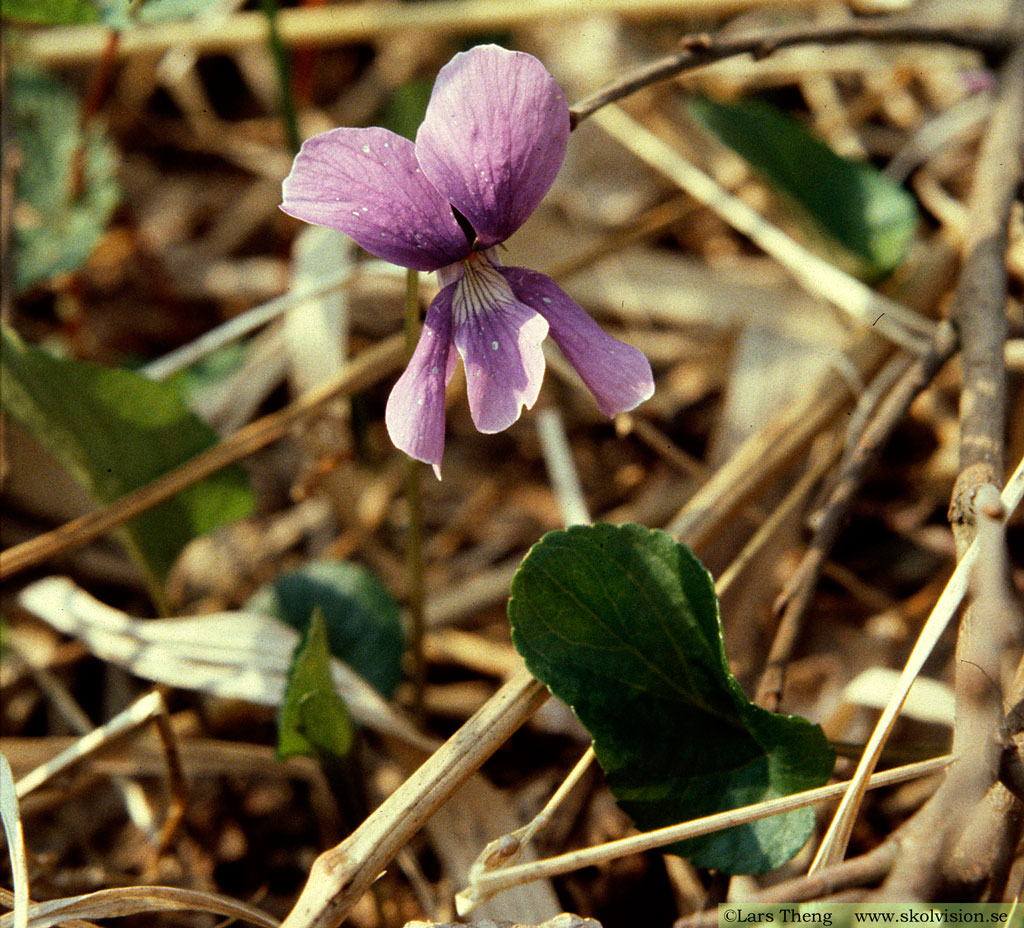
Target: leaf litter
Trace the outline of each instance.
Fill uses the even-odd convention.
[[[18,577],[4,586],[5,632],[38,643],[37,660],[100,726],[161,681],[189,788],[183,822],[164,848],[141,836],[111,789],[111,772],[136,780],[155,809],[167,808],[167,779],[159,745],[116,740],[20,802],[33,900],[67,900],[138,884],[233,899],[282,920],[293,907],[317,854],[344,836],[324,772],[297,759],[276,767],[273,716],[296,637],[283,623],[249,617],[243,608],[258,589],[316,559],[351,560],[374,573],[400,603],[410,594],[403,557],[409,514],[400,471],[381,427],[386,382],[348,398],[244,462],[260,503],[258,513],[192,542],[174,568],[167,612],[191,619],[157,619],[143,579],[113,548],[103,555],[118,568],[96,572],[97,547],[64,554],[27,588]],[[539,406],[558,408],[586,509],[598,521],[696,525],[695,505],[709,498],[718,513],[696,549],[714,577],[721,575],[813,458],[816,441],[840,436],[853,400],[867,390],[878,364],[850,362],[870,323],[852,321],[807,292],[714,208],[685,197],[674,216],[664,209],[679,193],[671,182],[586,123],[571,137],[564,173],[537,214],[509,243],[510,259],[551,273],[615,335],[646,350],[659,388],[649,403],[611,425],[555,354]],[[179,46],[159,59],[127,54],[99,112],[117,154],[123,200],[80,267],[49,277],[12,302],[9,320],[25,339],[87,361],[127,366],[156,358],[267,300],[353,267],[350,281],[305,313],[339,331],[320,365],[325,376],[337,368],[336,349],[353,355],[400,327],[403,279],[347,252],[291,252],[299,229],[275,209],[289,158],[276,114],[269,52],[232,39],[236,13],[225,12],[223,48],[214,56]],[[945,139],[925,131],[992,83],[981,56],[963,48],[848,45],[784,49],[760,62],[731,58],[623,100],[628,115],[813,254],[822,244],[748,166],[690,121],[684,104],[696,92],[724,101],[758,96],[812,126],[833,149],[879,165],[916,163],[907,181],[924,214],[906,260],[877,290],[934,322],[953,281],[983,119],[947,123]],[[530,547],[564,518],[533,412],[498,437],[475,434],[458,373],[448,399],[448,452],[443,483],[424,481],[429,672],[426,738],[410,726],[408,683],[389,706],[357,679],[342,688],[350,712],[364,725],[358,749],[371,806],[406,780],[428,751],[518,671],[505,612],[511,575]],[[822,724],[832,743],[855,758],[868,739],[890,682],[867,671],[898,672],[954,564],[945,513],[956,472],[958,369],[950,364],[912,406],[860,493],[814,594],[807,623],[787,668],[782,708]],[[428,824],[348,914],[356,926],[450,921],[477,852],[533,817],[587,748],[588,736],[550,700]],[[722,879],[652,850],[544,879],[518,897],[508,890],[475,915],[535,926],[567,910],[605,925],[671,924],[717,898]],[[416,39],[383,30],[365,45],[295,49],[296,92],[311,133],[338,124],[371,124],[408,82],[433,75],[465,38],[457,21]],[[516,22],[507,40],[545,60],[573,102],[662,52],[693,28],[745,30],[770,26],[764,10],[696,22],[682,2],[671,19],[643,22],[609,12],[581,24]],[[812,498],[744,566],[722,601],[726,655],[738,683],[752,696],[775,630],[771,607],[806,547]],[[71,744],[54,695],[5,650],[0,745],[18,778]],[[267,378],[251,401],[244,380],[209,382],[221,425],[238,427],[308,385],[310,345],[294,314],[273,339],[241,342]],[[594,773],[586,775],[533,843],[545,857],[627,836],[634,829]],[[743,443],[800,401],[800,394],[836,408],[737,497],[709,493],[709,476],[753,447]],[[864,800],[850,854],[881,846],[924,799],[919,781]],[[885,748],[893,765],[948,750],[949,714],[931,707],[902,716]],[[4,548],[54,526],[45,469],[4,514]],[[47,588],[121,618],[104,646],[73,608],[31,604]],[[1009,248],[1011,345],[1022,337],[1019,221]],[[196,912],[158,914],[155,890],[150,903],[116,924],[210,925]],[[946,633],[926,673],[941,686],[952,686],[953,637]],[[1024,414],[1019,391],[1010,399],[1008,461],[1021,458]],[[53,71],[84,97],[89,76],[55,62]],[[61,910],[66,918],[102,919],[119,911],[97,905]],[[798,876],[810,862],[798,857],[770,879]],[[841,757],[835,775],[848,779],[853,764]],[[1022,584],[1019,549],[1012,576]],[[1009,536],[1019,546],[1019,514]]]

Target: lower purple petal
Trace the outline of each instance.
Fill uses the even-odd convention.
[[[470,269],[458,283],[454,301],[454,341],[464,362],[470,411],[476,428],[483,433],[494,433],[506,429],[518,419],[523,407],[532,408],[539,394],[545,367],[542,343],[548,332],[548,323],[538,314],[515,299],[502,278],[489,265],[482,269]],[[481,274],[488,275],[481,287]]]
[[[439,479],[445,434],[445,389],[454,371],[455,353],[451,350],[452,300],[455,284],[440,291],[430,305],[418,343],[408,365],[392,390],[386,406],[385,421],[392,442],[409,456],[432,465]]]
[[[523,268],[503,267],[499,271],[508,281],[516,298],[535,310],[547,320],[552,338],[592,392],[601,411],[609,417],[634,408],[654,393],[654,383],[650,364],[641,351],[608,335],[586,312],[546,275]]]

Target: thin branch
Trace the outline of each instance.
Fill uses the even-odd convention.
[[[400,333],[368,349],[346,366],[337,377],[300,397],[282,409],[255,421],[167,474],[129,494],[110,506],[68,522],[49,532],[0,553],[0,580],[85,545],[134,517],[163,502],[190,486],[285,436],[296,424],[336,399],[368,387],[387,376],[400,366],[404,353],[404,337]]]
[[[1012,609],[1005,600],[1008,584],[1000,569],[1005,561],[1003,517],[998,491],[1004,474],[1004,434],[1006,426],[1006,375],[1004,363],[1007,287],[1006,257],[1010,213],[1024,169],[1024,44],[1021,40],[1003,66],[996,103],[983,139],[972,182],[965,259],[954,295],[951,317],[961,330],[963,365],[960,423],[960,466],[950,510],[958,556],[963,556],[972,545],[981,551],[973,580],[974,604],[965,612],[958,635],[955,671],[956,711],[953,739],[956,761],[946,781],[906,828],[911,851],[898,860],[880,893],[887,899],[931,898],[942,876],[941,863],[977,813],[988,818],[982,800],[997,782],[1000,751],[998,736],[1002,721],[1000,658],[1012,642]],[[1004,822],[990,822],[993,847],[1007,839]],[[1024,14],[1017,13],[1016,25],[1024,24]]]
[[[1004,349],[1007,333],[1007,278],[1006,259],[1010,214],[1024,171],[1024,41],[1020,42],[1001,72],[1000,92],[979,155],[969,201],[969,220],[963,267],[951,310],[951,318],[960,329],[963,346],[963,384],[960,413],[960,472],[954,490],[950,510],[958,551],[961,555],[974,536],[969,522],[974,489],[987,483],[1001,487],[1004,476],[1004,432],[1006,425],[1006,376]]]
[[[780,529],[798,517],[797,512],[807,503],[808,498],[834,464],[840,450],[839,442],[833,441],[816,456],[812,455],[811,462],[805,472],[796,482],[773,512],[769,515],[715,582],[715,593],[721,600],[729,588],[755,560],[770,540],[776,537]]]
[[[838,862],[842,859],[863,794],[863,789],[873,770],[912,684],[943,633],[956,613],[966,593],[968,581],[979,553],[978,544],[972,544],[957,565],[921,631],[902,671],[896,687],[867,743],[853,779],[854,784],[844,796],[813,861],[810,872],[814,873]],[[1008,514],[1012,514],[1024,495],[1024,460],[1022,458],[1000,498]]]
[[[879,901],[903,901],[932,899],[942,875],[942,864],[968,818],[996,782],[1002,748],[996,736],[1002,722],[1002,703],[999,682],[1001,656],[1012,643],[1014,611],[1007,599],[1009,580],[1005,542],[1005,513],[996,488],[990,484],[980,488],[977,495],[979,531],[975,542],[978,552],[972,578],[973,606],[968,614],[975,629],[969,633],[962,628],[957,673],[957,717],[953,748],[955,760],[944,783],[907,825],[904,841],[907,852],[900,856],[879,893]]]
[[[757,691],[756,702],[774,712],[781,698],[786,666],[799,636],[808,607],[825,563],[845,524],[856,495],[885,445],[915,399],[929,384],[957,347],[956,333],[950,325],[941,325],[928,351],[914,362],[880,405],[851,452],[845,459],[807,551],[779,599],[775,608],[782,613]]]
[[[670,523],[666,530],[695,549],[704,546],[764,484],[776,477],[784,467],[793,462],[813,441],[851,403],[852,393],[849,379],[830,368],[799,403],[783,410],[753,435],[747,438],[731,457],[708,478]],[[870,377],[883,362],[886,353],[884,344],[872,334],[853,346],[844,357],[861,378]]]
[[[556,811],[580,781],[596,759],[592,745],[585,752],[539,813],[526,825],[489,842],[476,858],[470,869],[467,887],[456,895],[456,911],[460,917],[465,917],[500,890],[488,890],[482,882],[486,880],[489,873],[502,872],[518,859],[536,836],[549,825]]]
[[[1013,36],[1008,30],[936,25],[911,20],[901,15],[858,20],[833,26],[805,25],[773,32],[733,36],[714,36],[704,33],[685,37],[681,42],[681,50],[665,56],[637,69],[573,106],[569,114],[575,126],[604,106],[630,95],[643,88],[678,75],[686,71],[738,55],[751,54],[756,59],[762,59],[783,48],[811,44],[826,46],[865,41],[906,44],[911,43],[943,44],[976,49],[988,55],[1002,55],[1012,46]]]

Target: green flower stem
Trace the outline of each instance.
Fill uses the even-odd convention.
[[[408,603],[411,619],[409,649],[412,661],[412,678],[414,686],[413,708],[415,717],[422,723],[425,713],[426,662],[424,652],[425,627],[422,538],[423,530],[422,505],[420,486],[421,463],[410,457],[406,463],[406,491],[409,513],[406,556],[408,580]],[[419,300],[418,271],[409,269],[406,279],[405,321],[406,355],[410,360],[419,335]]]
[[[267,20],[268,28],[268,41],[273,57],[279,85],[281,116],[288,144],[293,153],[297,153],[301,145],[301,135],[299,130],[292,86],[291,56],[282,39],[278,26],[279,0],[261,0],[261,8]]]

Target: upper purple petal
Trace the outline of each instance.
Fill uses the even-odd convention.
[[[423,122],[416,137],[416,156],[430,182],[470,221],[484,249],[505,240],[527,219],[550,188],[564,158],[570,127],[568,106],[561,90],[539,60],[530,55],[489,45],[458,54],[439,72]]]
[[[453,284],[441,290],[430,304],[419,340],[409,363],[391,391],[386,407],[385,420],[389,435],[394,445],[413,458],[432,464],[439,478],[445,438],[445,389],[454,371],[456,356],[451,343]]]
[[[498,270],[508,281],[517,299],[533,308],[547,320],[551,337],[593,394],[601,411],[609,417],[634,408],[653,394],[654,384],[650,363],[641,351],[608,335],[586,312],[546,275],[523,268],[503,267]]]
[[[303,144],[283,185],[283,211],[300,219],[336,229],[351,237],[371,254],[404,267],[425,271],[434,270],[468,255],[469,245],[445,198],[433,187],[421,171],[412,142],[382,128],[338,128],[310,138]]]
[[[476,428],[485,434],[505,430],[519,418],[523,405],[530,409],[536,400],[542,383],[545,366],[542,344],[549,328],[545,320],[530,308],[517,300],[497,270],[484,261],[468,263],[466,274],[454,285],[453,310],[453,339],[464,362],[470,411]]]

